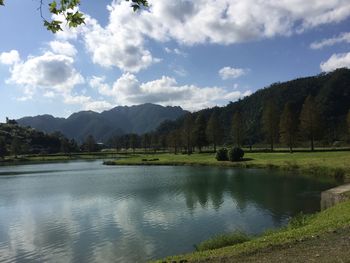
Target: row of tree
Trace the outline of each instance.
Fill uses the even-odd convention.
[[[222,121],[218,110],[214,110],[207,119],[202,112],[196,115],[191,113],[186,114],[179,125],[172,123],[165,123],[162,128],[155,132],[142,135],[130,134],[119,136],[114,136],[109,140],[108,145],[118,151],[122,149],[131,149],[135,152],[136,149],[143,148],[145,152],[169,149],[176,153],[183,152],[190,154],[196,149],[200,152],[206,147],[211,146],[215,152],[218,145],[233,145],[239,147],[246,146],[250,146],[244,119],[240,110],[235,111],[232,117],[229,130],[225,129],[226,124]],[[306,97],[301,110],[297,110],[292,102],[287,102],[284,106],[282,112],[280,112],[274,100],[270,99],[265,102],[263,108],[260,122],[264,132],[265,142],[269,144],[272,151],[277,143],[286,146],[292,151],[295,146],[300,142],[309,141],[310,149],[314,150],[316,140],[321,140],[323,136],[323,132],[326,128],[327,123],[323,117],[314,97],[310,95]],[[347,130],[350,138],[350,109],[347,118]],[[170,124],[168,128],[163,127]]]

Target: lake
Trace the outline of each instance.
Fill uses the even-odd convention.
[[[258,234],[268,229],[281,227],[287,223],[290,217],[300,212],[311,213],[320,210],[320,192],[333,186],[333,183],[317,181],[311,178],[293,176],[293,174],[281,175],[284,171],[206,167],[158,166],[104,166],[100,160],[0,167],[0,262],[35,262],[39,261],[64,262],[140,262],[193,251],[194,245],[217,234],[241,230],[253,234]]]

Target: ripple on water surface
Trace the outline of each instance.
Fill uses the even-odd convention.
[[[193,251],[194,245],[214,235],[239,229],[251,233],[259,233],[269,228],[279,227],[285,224],[289,217],[299,212],[313,212],[319,209],[319,192],[334,185],[333,184],[292,176],[279,176],[278,172],[209,167],[133,166],[117,167],[102,166],[101,161],[76,161],[70,162],[0,167],[0,262],[19,262],[42,261],[66,262],[141,262],[174,254]]]

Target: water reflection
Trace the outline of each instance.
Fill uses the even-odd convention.
[[[332,183],[319,182],[309,179],[278,175],[274,172],[259,170],[245,170],[199,167],[103,167],[100,162],[70,162],[72,163],[8,167],[0,167],[0,173],[16,173],[18,176],[0,176],[0,262],[49,261],[64,262],[142,262],[168,255],[187,252],[193,250],[193,245],[215,234],[234,230],[238,228],[253,233],[259,233],[267,228],[278,227],[286,223],[288,217],[300,211],[311,212],[319,209],[319,192],[333,185]]]

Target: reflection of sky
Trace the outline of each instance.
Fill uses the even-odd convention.
[[[73,162],[62,164],[30,165],[13,167],[0,167],[0,173],[13,172],[24,173],[14,177],[0,176],[0,261],[8,262],[15,261],[36,260],[62,262],[94,262],[119,261],[138,262],[193,250],[193,245],[216,234],[232,231],[238,229],[255,234],[269,228],[277,227],[286,222],[286,218],[297,210],[304,210],[307,206],[297,198],[276,198],[276,194],[269,189],[259,191],[261,182],[254,186],[250,178],[254,178],[254,172],[250,171],[248,176],[242,176],[232,169],[180,167],[101,167],[99,162]],[[276,179],[285,193],[292,195],[311,190],[318,191],[329,186],[303,180],[291,181],[286,184],[284,179]],[[314,206],[319,201],[316,197],[308,206]],[[304,200],[310,196],[302,195]]]

